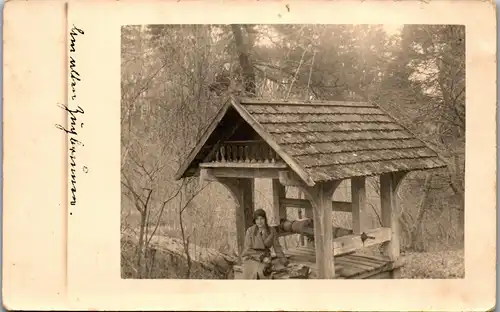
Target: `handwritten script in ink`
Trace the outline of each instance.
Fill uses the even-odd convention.
[[[65,127],[56,123],[56,128],[57,128],[65,132],[69,139],[69,163],[70,167],[69,174],[69,178],[71,185],[71,193],[70,204],[74,206],[77,202],[77,168],[78,168],[76,155],[78,146],[84,147],[84,145],[79,139],[78,135],[84,124],[81,120],[84,114],[83,108],[79,105],[74,108],[70,108],[71,105],[58,104],[58,106],[66,111],[69,121],[69,125]],[[69,66],[70,94],[69,99],[70,103],[77,99],[77,87],[82,78],[77,68],[77,63],[75,54],[77,47],[76,43],[78,36],[84,35],[84,31],[81,29],[73,25],[70,32],[69,61]],[[88,168],[83,165],[82,170],[86,173],[88,172]]]

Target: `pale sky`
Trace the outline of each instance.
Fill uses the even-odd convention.
[[[402,24],[383,24],[383,27],[388,36],[391,36],[395,35],[400,34],[401,30],[404,25]],[[269,37],[262,37],[257,40],[258,44],[267,45],[271,45],[271,43],[270,39],[276,36],[276,34],[271,30],[273,29],[268,29],[268,33],[267,33]]]

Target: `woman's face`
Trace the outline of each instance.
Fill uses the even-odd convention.
[[[258,216],[255,221],[257,226],[260,228],[264,227],[265,223],[265,218],[261,216]]]

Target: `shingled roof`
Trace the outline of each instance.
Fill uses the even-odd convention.
[[[223,107],[200,143],[191,153],[186,162],[175,177],[180,178],[186,175],[187,168],[191,166],[202,146],[210,137],[210,131],[214,131],[216,127],[215,123],[220,122],[230,107],[234,108],[243,119],[272,147],[283,160],[305,180],[316,182],[348,178],[358,176],[371,176],[389,172],[423,170],[444,167],[445,163],[439,157],[437,153],[402,126],[393,118],[376,105],[367,102],[283,101],[269,100],[254,98],[232,98],[229,104]]]

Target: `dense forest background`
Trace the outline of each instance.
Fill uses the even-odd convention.
[[[174,181],[174,174],[216,112],[226,100],[229,93],[249,93],[264,97],[333,100],[367,100],[379,105],[439,153],[449,164],[446,169],[411,173],[404,181],[398,195],[400,205],[399,218],[402,231],[402,250],[414,260],[407,277],[458,277],[463,273],[465,130],[465,27],[453,25],[403,25],[399,28],[385,25],[154,25],[126,26],[122,27],[121,136],[122,209],[121,222],[122,244],[122,277],[143,278],[219,278],[208,266],[196,266],[197,258],[207,253],[221,253],[230,257],[237,253],[234,203],[226,189],[215,183],[200,185],[197,178]],[[368,201],[372,226],[378,228],[380,211],[376,180],[369,178]],[[271,211],[271,196],[270,181],[256,180],[255,200],[258,207]],[[350,200],[350,185],[346,180],[333,196],[341,200]],[[335,211],[334,224],[350,228],[350,216]],[[298,237],[289,237],[281,243],[287,248],[298,244]],[[416,263],[428,261],[438,254],[433,266],[441,266],[445,273],[424,263],[419,267]],[[297,196],[296,190],[288,187],[289,196]],[[166,245],[165,252],[152,247]]]

